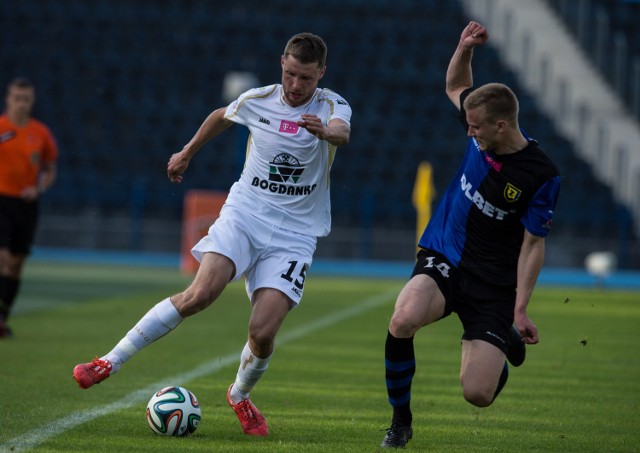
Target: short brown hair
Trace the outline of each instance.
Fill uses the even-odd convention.
[[[307,64],[317,62],[319,67],[324,67],[326,62],[327,47],[324,41],[321,37],[314,34],[305,32],[297,34],[290,38],[286,45],[284,52],[285,57],[290,55],[303,64]]]
[[[11,87],[26,88],[34,88],[34,84],[28,79],[24,77],[17,77],[12,80],[11,80],[7,86],[7,92]]]
[[[519,108],[518,100],[516,96],[510,88],[503,84],[497,83],[490,83],[480,87],[472,92],[464,101],[463,106],[465,110],[472,110],[481,107],[485,107],[485,112],[488,120],[494,122],[500,120],[505,120],[517,124]]]

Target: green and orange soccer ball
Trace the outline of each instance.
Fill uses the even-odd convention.
[[[200,405],[195,395],[190,391],[183,387],[177,386],[171,386],[158,391],[151,398],[148,403],[146,411],[146,417],[150,427],[157,434],[168,436],[185,436],[194,433],[199,425],[201,418],[201,410]]]

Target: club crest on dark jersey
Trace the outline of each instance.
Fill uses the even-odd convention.
[[[508,202],[514,202],[518,200],[522,192],[522,191],[510,183],[507,183],[503,192],[505,200]]]

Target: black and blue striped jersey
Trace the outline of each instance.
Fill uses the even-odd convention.
[[[535,236],[546,237],[549,231],[560,188],[560,176],[558,168],[534,140],[525,135],[529,142],[525,148],[513,154],[498,155],[489,150],[482,151],[473,137],[469,139],[464,157],[457,173],[442,198],[419,242],[419,247],[434,250],[442,254],[461,271],[492,285],[503,287],[516,287],[517,263],[525,229]],[[465,111],[461,109],[460,116],[464,126],[468,129]],[[470,90],[461,95],[461,106]]]

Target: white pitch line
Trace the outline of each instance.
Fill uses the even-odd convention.
[[[188,372],[170,377],[129,394],[119,400],[101,407],[72,414],[40,427],[7,441],[0,446],[0,452],[17,452],[33,448],[40,444],[77,426],[145,401],[155,390],[171,385],[180,385],[193,380],[216,372],[238,361],[241,351],[205,363]],[[366,300],[359,304],[328,315],[315,321],[283,334],[277,338],[278,345],[282,345],[316,331],[333,325],[371,310],[387,302],[398,293],[396,289]]]

